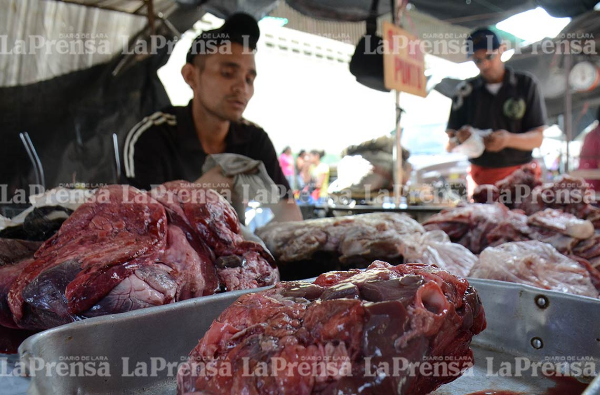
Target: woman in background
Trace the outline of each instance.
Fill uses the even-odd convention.
[[[295,189],[294,176],[295,175],[294,162],[291,149],[288,145],[280,155],[278,159],[279,159],[279,163],[284,175],[288,182],[290,186],[290,188]]]
[[[329,179],[330,170],[328,165],[320,161],[324,155],[324,151],[312,150],[311,153],[311,162],[313,166],[312,171],[312,176],[314,180],[315,184],[315,188],[313,197],[316,201],[316,203],[321,205],[325,203],[327,200],[328,195]]]

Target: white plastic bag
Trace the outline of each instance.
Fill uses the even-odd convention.
[[[476,158],[481,156],[485,150],[484,137],[486,137],[492,133],[492,129],[483,130],[472,128],[470,128],[470,137],[462,143],[452,149],[452,152],[464,155],[470,158]]]
[[[476,256],[463,246],[459,244],[452,243],[446,233],[440,230],[435,230],[420,234],[416,234],[408,236],[404,238],[400,250],[405,262],[412,262],[429,264],[433,264],[457,276],[466,277],[478,260]]]
[[[523,242],[510,242],[494,247],[488,247],[480,254],[479,261],[472,269],[469,275],[470,277],[518,283],[545,289],[597,298],[598,292],[593,285],[589,272],[577,262],[561,254],[552,245],[536,241],[525,241]]]

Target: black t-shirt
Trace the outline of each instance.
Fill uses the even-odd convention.
[[[489,92],[485,85],[486,83],[480,76],[463,82],[457,87],[457,91],[453,99],[452,107],[447,128],[457,130],[466,125],[479,129],[490,129],[494,130],[504,129],[512,133],[524,133],[546,124],[546,111],[544,101],[536,81],[530,75],[514,71],[507,66],[501,88],[495,95]],[[532,159],[532,152],[509,148],[496,152],[485,151],[480,157],[469,160],[476,165],[493,168],[514,166],[529,163]]]
[[[192,102],[186,107],[170,107],[145,118],[130,131],[125,142],[123,157],[126,181],[137,188],[149,190],[153,186],[175,180],[196,181],[202,174],[202,167],[207,157],[197,136],[192,116]],[[261,128],[244,120],[239,122],[232,122],[226,137],[226,153],[240,154],[263,162],[270,177],[277,185],[281,185],[289,192],[290,187],[280,167],[274,147],[266,132]]]

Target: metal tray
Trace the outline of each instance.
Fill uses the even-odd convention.
[[[19,349],[21,361],[26,364],[45,362],[46,370],[36,372],[28,391],[29,395],[48,394],[176,394],[175,369],[158,370],[154,376],[150,375],[153,358],[161,358],[175,365],[184,360],[214,319],[239,296],[254,291],[237,291],[116,315],[94,318],[45,331],[26,340]],[[497,374],[502,362],[508,362],[516,367],[516,358],[522,357],[537,361],[556,361],[563,357],[594,364],[594,374],[583,380],[589,382],[600,368],[600,300],[569,295],[516,284],[487,280],[471,279],[470,283],[478,290],[484,305],[488,326],[484,332],[473,339],[472,345],[476,361],[472,371],[455,381],[439,388],[434,395],[462,395],[482,390],[513,391],[523,394],[566,394],[582,392],[566,390],[563,382],[556,382],[538,373],[537,377],[532,377],[532,370],[526,370],[521,378],[486,375],[489,370]],[[98,370],[101,362],[108,365],[110,376],[91,375],[78,377],[66,376],[57,369],[46,369],[53,363],[74,363],[78,361],[88,363]],[[122,373],[133,374],[138,363],[144,363],[149,373],[142,377],[127,377]],[[600,394],[600,380],[596,379],[585,391],[585,395]],[[155,366],[161,363],[154,359]]]

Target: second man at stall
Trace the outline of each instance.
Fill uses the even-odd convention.
[[[491,133],[484,138],[485,150],[481,156],[470,159],[471,164],[469,174],[475,185],[469,185],[471,190],[476,185],[493,184],[509,175],[522,166],[532,161],[532,150],[542,144],[546,118],[545,104],[536,81],[528,74],[515,71],[503,64],[501,57],[506,48],[495,33],[487,29],[479,29],[470,34],[467,40],[467,52],[480,71],[479,76],[463,82],[458,88],[453,100],[447,131],[450,138],[449,150],[466,140],[474,128],[481,130],[491,129]]]

